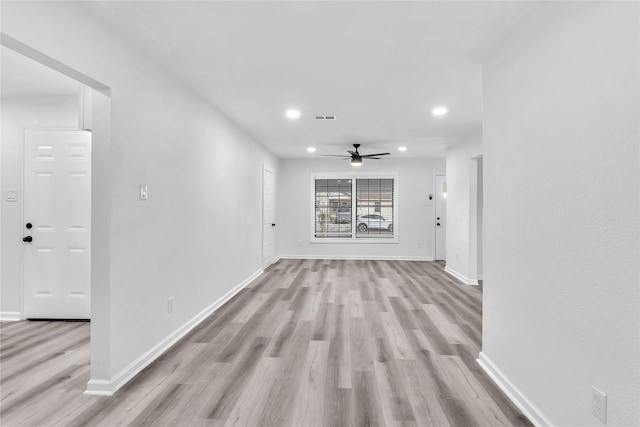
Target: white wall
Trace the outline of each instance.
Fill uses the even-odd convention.
[[[446,259],[446,269],[468,283],[476,283],[476,257],[477,235],[476,226],[477,218],[475,201],[477,197],[477,171],[475,158],[482,154],[482,138],[479,134],[470,137],[448,148],[446,162],[447,186]]]
[[[640,284],[639,126],[640,62],[639,3],[606,2],[600,3],[551,2],[543,4],[496,50],[485,66],[484,77],[485,248],[483,342],[483,355],[539,412],[540,418],[558,426],[602,426],[591,414],[591,385],[608,394],[608,426],[638,426],[640,421]]]
[[[2,213],[1,236],[0,243],[2,247],[1,253],[2,275],[0,279],[0,318],[18,320],[23,314],[22,272],[24,226],[22,213],[23,189],[23,175],[24,129],[78,129],[78,95],[69,96],[25,97],[2,98],[1,103],[1,142],[0,146],[2,195],[0,202]],[[6,197],[6,189],[17,189],[18,202],[7,202]]]
[[[102,340],[100,360],[91,360],[101,368],[93,371],[93,380],[103,380],[107,389],[126,376],[148,352],[230,290],[261,269],[262,166],[266,164],[277,173],[279,160],[233,123],[125,40],[114,35],[71,3],[2,3],[2,32],[109,87],[111,91],[111,114],[110,145],[99,150],[105,158],[95,160],[104,166],[100,172],[110,187],[103,208],[110,216],[109,221],[94,222],[94,235],[108,241],[110,263],[106,288],[97,290],[109,301],[93,300],[101,310],[93,309],[92,332],[108,336],[92,336],[92,340]],[[148,185],[148,201],[139,201],[138,190],[141,183]],[[167,314],[167,297],[174,297],[174,312]]]
[[[398,243],[367,244],[363,243],[310,243],[310,217],[312,198],[310,192],[311,172],[325,172],[342,171],[351,172],[355,169],[347,162],[331,159],[281,159],[279,183],[279,217],[278,238],[282,257],[368,258],[429,259],[433,259],[433,237],[434,201],[428,201],[428,194],[433,193],[433,175],[437,172],[443,172],[445,167],[444,159],[395,159],[391,157],[380,160],[370,160],[357,169],[363,172],[377,171],[398,173],[399,206],[397,219],[399,238]]]

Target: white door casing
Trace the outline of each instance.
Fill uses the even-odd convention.
[[[435,260],[446,260],[446,195],[444,190],[446,189],[446,176],[443,174],[435,174],[435,216],[434,220],[435,234]]]
[[[24,242],[24,310],[26,318],[90,319],[91,219],[91,132],[77,130],[25,130],[24,200],[23,235],[32,237],[32,242]],[[32,229],[27,229],[27,223],[32,224]]]
[[[274,261],[275,220],[275,173],[265,167],[263,169],[263,240],[262,263],[262,267],[265,268],[271,265]]]

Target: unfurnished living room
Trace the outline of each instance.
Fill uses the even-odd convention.
[[[530,426],[543,427],[640,426],[640,1],[4,1],[0,2],[0,140],[0,426],[377,426],[456,427]]]

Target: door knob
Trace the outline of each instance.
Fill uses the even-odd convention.
[[[276,226],[276,224],[274,223],[270,224],[273,226]]]
[[[31,240],[33,240],[31,236],[27,236],[22,238],[23,242],[27,242],[28,243],[33,241]]]
[[[437,217],[437,220],[440,220],[440,217]]]
[[[31,223],[27,223],[26,226],[27,229],[31,229],[32,228],[32,224]]]
[[[437,226],[440,226],[440,223],[438,221]]]

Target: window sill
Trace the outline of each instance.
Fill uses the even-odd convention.
[[[399,243],[398,239],[397,237],[391,238],[314,238],[309,239],[311,244],[373,244],[395,244]]]

